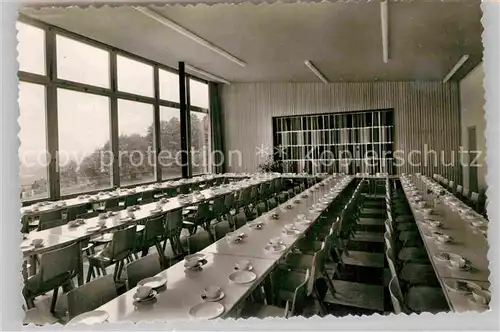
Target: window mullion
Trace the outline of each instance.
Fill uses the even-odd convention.
[[[162,148],[161,146],[160,127],[160,107],[159,100],[160,96],[159,87],[159,70],[158,66],[154,66],[154,94],[155,98],[154,111],[154,119],[153,123],[154,133],[154,140],[155,158],[154,162],[156,166],[156,181],[161,183],[162,179],[162,170],[159,164],[159,155]]]
[[[51,28],[46,31],[46,71],[48,75],[49,81],[46,92],[46,106],[47,128],[47,145],[49,160],[48,172],[49,184],[49,190],[50,200],[58,200],[60,197],[60,178],[58,160],[58,153],[59,148],[58,143],[57,88],[53,83],[57,76],[56,34]]]
[[[110,51],[110,83],[112,94],[110,98],[110,138],[112,154],[113,158],[112,169],[112,183],[113,187],[119,187],[120,185],[119,151],[118,111],[117,86],[117,55],[115,51]]]

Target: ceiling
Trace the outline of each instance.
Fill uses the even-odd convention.
[[[380,5],[378,1],[355,3],[344,2],[251,4],[228,4],[185,6],[151,6],[150,8],[245,62],[246,66],[242,67],[134,9],[126,6],[116,7],[21,8],[22,14],[175,68],[178,62],[182,61],[232,82],[318,82],[316,76],[305,66],[304,61],[309,60],[331,81],[401,81],[442,80],[462,56],[466,54],[470,56],[467,62],[451,79],[458,80],[464,76],[481,61],[483,50],[481,38],[482,31],[480,1],[472,0],[432,1],[424,0],[398,1],[389,2],[389,63],[383,63]]]

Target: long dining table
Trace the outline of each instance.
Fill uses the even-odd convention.
[[[402,186],[409,203],[430,260],[451,310],[458,312],[462,312],[470,310],[482,311],[487,308],[473,301],[471,294],[454,290],[454,284],[458,281],[470,281],[483,288],[488,290],[490,285],[489,280],[489,265],[487,254],[489,246],[485,234],[472,225],[472,221],[481,224],[487,224],[486,219],[466,206],[458,204],[454,206],[448,202],[455,201],[452,194],[445,190],[446,189],[429,178],[422,175],[412,175],[401,178]],[[442,253],[451,253],[464,257],[470,266],[467,270],[453,268],[449,262],[440,258]],[[425,213],[412,198],[417,193],[411,190],[412,183],[428,206],[433,206],[433,211],[431,215]],[[439,232],[451,236],[451,242],[447,243],[438,242],[433,232]],[[439,221],[442,225],[438,228],[434,228],[427,223],[429,219]],[[464,216],[473,216],[474,218],[468,219]]]
[[[222,290],[225,296],[218,302],[224,306],[224,311],[220,318],[230,317],[237,318],[246,298],[261,284],[283,258],[291,251],[298,240],[309,230],[328,207],[327,205],[314,209],[309,208],[321,199],[327,197],[331,203],[339,196],[348,184],[355,179],[351,176],[341,176],[337,177],[329,177],[274,209],[259,217],[251,223],[262,222],[263,227],[259,229],[250,228],[248,224],[239,228],[236,232],[245,234],[243,241],[236,243],[230,243],[227,238],[220,239],[200,252],[206,256],[207,263],[201,271],[192,271],[184,267],[184,261],[179,262],[159,274],[167,279],[166,289],[158,293],[154,302],[147,304],[138,304],[134,302],[135,287],[97,309],[108,313],[108,322],[173,321],[198,319],[190,315],[190,309],[203,302],[202,296],[206,287],[211,286],[219,286]],[[249,261],[256,276],[255,280],[244,284],[238,284],[231,281],[228,276],[235,271],[236,263],[243,260]],[[282,232],[285,225],[293,223],[299,214],[305,214],[310,223],[300,230],[299,234],[291,236],[286,235]],[[271,238],[281,237],[285,248],[279,252],[269,252],[265,248]],[[271,219],[272,214],[279,214],[279,219]]]
[[[200,205],[200,203],[213,200],[220,196],[230,194],[235,194],[249,187],[272,181],[282,175],[270,174],[262,174],[256,177],[239,181],[233,184],[226,184],[201,190],[199,196],[187,195],[188,199],[177,196],[169,198],[164,202],[154,202],[138,206],[138,210],[134,211],[134,219],[127,216],[128,212],[124,210],[116,212],[113,216],[106,218],[103,227],[97,227],[100,220],[100,216],[84,219],[84,223],[76,226],[68,224],[51,228],[45,230],[32,232],[24,235],[21,244],[21,249],[23,253],[23,257],[28,258],[30,262],[30,275],[36,273],[36,261],[35,256],[77,242],[81,242],[90,238],[94,238],[113,231],[130,225],[139,223],[153,216],[157,216],[192,206]],[[30,244],[36,239],[42,239],[43,245],[36,248]],[[78,276],[79,285],[83,284],[83,267]]]

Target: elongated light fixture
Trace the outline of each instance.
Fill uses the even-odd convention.
[[[443,83],[447,83],[451,78],[463,65],[469,58],[469,55],[463,55],[455,65],[445,77],[443,80]]]
[[[222,78],[217,76],[198,68],[192,66],[188,64],[185,65],[186,70],[197,73],[199,74],[215,81],[229,85],[231,84],[230,82]]]
[[[380,3],[381,11],[381,20],[382,36],[383,58],[384,63],[388,63],[389,57],[389,40],[388,11],[388,0],[384,0],[384,1]]]
[[[307,61],[306,59],[305,64],[320,80],[326,84],[330,83],[329,82],[323,74],[308,60]]]
[[[147,16],[166,26],[203,46],[212,51],[220,55],[242,67],[246,67],[246,63],[224,50],[220,48],[206,40],[183,27],[165,17],[146,7],[133,7],[138,11]]]

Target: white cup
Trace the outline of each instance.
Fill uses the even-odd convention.
[[[97,221],[97,225],[100,227],[101,227],[105,226],[106,222],[106,219],[101,219]]]
[[[205,288],[205,296],[208,298],[217,298],[221,293],[221,288],[217,286],[207,286],[209,287]]]
[[[107,218],[107,214],[105,213],[100,213],[98,217],[98,219],[103,220],[101,219],[106,219]]]
[[[133,211],[129,211],[128,210],[127,215],[129,218],[134,218],[135,216],[134,212]]]
[[[236,263],[236,267],[240,270],[248,270],[248,269],[250,266],[250,262],[247,260],[244,260],[240,261]]]
[[[143,299],[145,298],[151,294],[152,288],[148,286],[139,286],[137,289],[136,293],[136,297],[141,298],[139,299]]]

